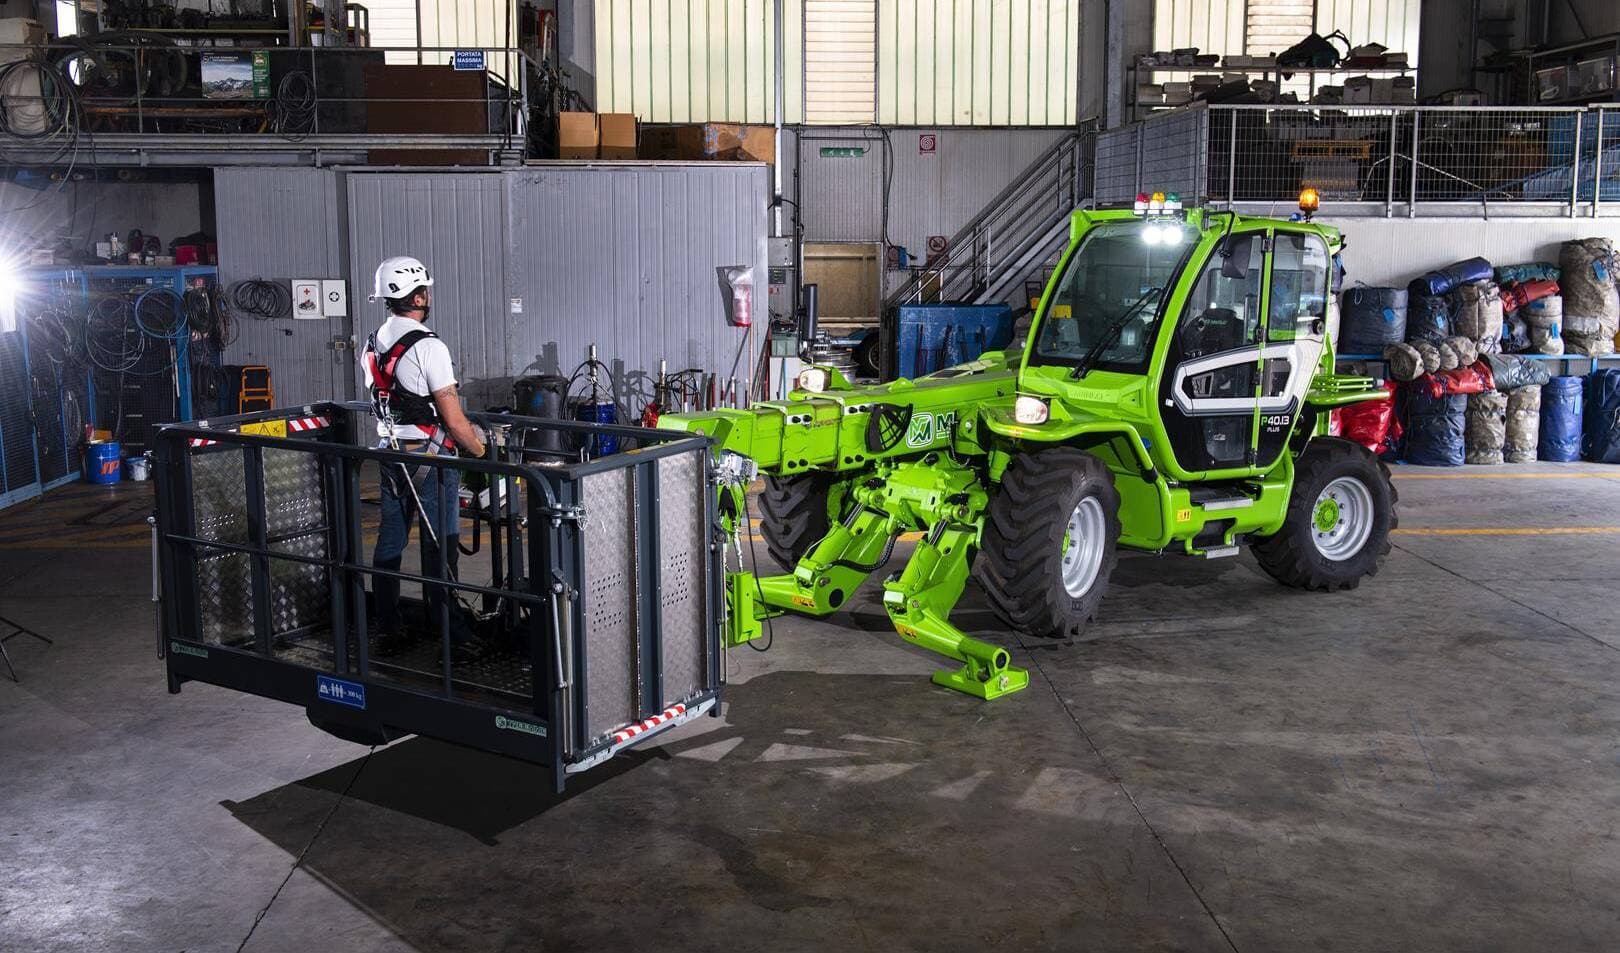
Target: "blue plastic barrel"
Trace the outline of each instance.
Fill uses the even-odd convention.
[[[123,464],[120,444],[116,442],[95,442],[88,445],[85,454],[85,479],[92,484],[115,484],[120,481]]]
[[[1542,389],[1541,418],[1537,456],[1541,461],[1570,462],[1578,461],[1581,455],[1584,378],[1579,376],[1553,377]]]
[[[615,405],[611,400],[600,399],[595,401],[587,400],[577,405],[574,416],[577,421],[610,425],[618,422]],[[616,435],[602,434],[592,434],[587,443],[588,451],[592,457],[606,456],[619,452],[619,439]]]

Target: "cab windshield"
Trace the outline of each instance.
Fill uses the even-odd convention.
[[[1099,341],[1109,336],[1116,322],[1121,325],[1112,340],[1091,363],[1093,367],[1144,372],[1169,288],[1197,239],[1197,230],[1172,219],[1152,221],[1133,220],[1103,224],[1087,232],[1056,289],[1042,322],[1031,363],[1077,365]]]

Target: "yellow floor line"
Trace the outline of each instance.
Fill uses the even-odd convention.
[[[1593,479],[1620,478],[1620,469],[1613,473],[1601,473],[1588,471],[1565,473],[1542,472],[1528,473],[1437,473],[1419,474],[1396,471],[1394,475],[1396,480],[1449,480],[1472,479]]]
[[[1620,534],[1620,526],[1610,527],[1465,527],[1443,528],[1400,528],[1392,531],[1392,535],[1458,536],[1525,536],[1548,535],[1607,535]]]

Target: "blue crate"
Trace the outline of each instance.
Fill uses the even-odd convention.
[[[905,305],[898,309],[897,356],[899,377],[914,378],[977,359],[983,352],[1003,349],[1011,342],[1014,321],[1008,304],[975,305],[942,303]]]

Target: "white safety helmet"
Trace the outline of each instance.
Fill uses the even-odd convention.
[[[374,281],[374,291],[369,300],[373,302],[385,299],[396,299],[408,296],[420,287],[432,287],[434,282],[423,263],[412,257],[399,256],[386,259],[377,268]]]

